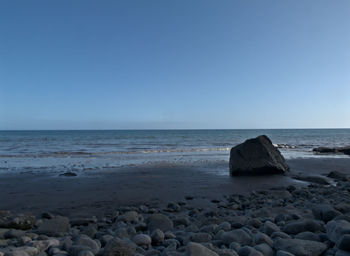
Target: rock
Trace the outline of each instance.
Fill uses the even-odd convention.
[[[210,234],[202,232],[198,232],[200,233],[193,233],[190,237],[190,241],[198,243],[203,243],[208,242],[212,240],[212,236]]]
[[[282,250],[278,250],[280,251],[277,251],[276,256],[293,256],[295,255],[288,252]]]
[[[265,234],[270,235],[275,232],[279,232],[280,230],[280,229],[277,225],[270,221],[266,221],[264,224],[262,229]]]
[[[336,180],[344,181],[348,181],[348,180],[347,176],[343,173],[336,171],[331,171],[327,176],[327,177],[332,178]]]
[[[136,252],[136,245],[130,242],[122,240],[118,238],[113,238],[115,239],[110,240],[105,247],[102,255],[105,256],[134,256],[134,255]]]
[[[73,172],[67,171],[69,172],[65,172],[58,175],[60,176],[69,177],[73,177],[77,176],[77,174]]]
[[[42,224],[38,227],[37,232],[37,233],[42,234],[44,234],[50,236],[59,236],[69,231],[70,229],[70,223],[68,218],[60,216],[58,216],[51,219],[48,219],[44,220]]]
[[[350,234],[346,234],[344,235],[339,239],[338,239],[337,243],[337,247],[342,250],[349,251],[350,251]]]
[[[302,176],[298,175],[300,176],[293,176],[293,178],[297,180],[306,181],[312,183],[314,183],[322,185],[330,185],[330,184],[327,178],[322,176],[315,176],[317,175],[311,176]]]
[[[342,153],[348,155],[350,155],[350,146],[346,147],[321,147],[315,148],[314,147],[313,152],[318,153],[324,154],[335,153]]]
[[[327,222],[333,219],[337,216],[341,214],[340,212],[336,210],[331,206],[326,204],[321,204],[323,205],[318,205],[312,208],[312,211],[316,219],[321,220],[322,220],[325,222]]]
[[[350,252],[341,250],[337,250],[337,251],[335,255],[336,256],[350,256]]]
[[[286,251],[295,255],[296,256],[317,256],[321,255],[324,251],[326,251],[327,247],[326,245],[320,242],[311,241],[307,240],[295,239],[277,239],[274,244],[274,248],[277,250],[281,250]]]
[[[256,244],[260,244],[265,243],[269,245],[271,247],[273,246],[273,242],[271,238],[265,234],[260,232],[256,233],[253,237],[254,243]]]
[[[96,241],[85,235],[81,235],[77,237],[74,242],[75,244],[81,246],[85,246],[89,248],[94,253],[92,254],[97,254],[99,252],[100,248],[100,246]]]
[[[152,214],[148,219],[147,221],[148,229],[152,231],[156,229],[159,229],[163,231],[163,232],[172,230],[174,226],[172,221],[166,216],[162,214]]]
[[[248,246],[244,246],[240,248],[238,252],[239,256],[264,256],[263,254],[252,247]]]
[[[138,212],[134,211],[129,211],[118,217],[118,221],[123,221],[127,223],[130,223],[134,224],[138,223],[138,222],[143,220],[143,217]]]
[[[83,250],[79,252],[77,256],[94,256],[94,253],[88,250]]]
[[[0,216],[0,228],[10,228],[24,230],[32,229],[34,226],[36,222],[35,218],[33,216],[25,215],[20,215],[14,216],[8,211],[1,211]]]
[[[265,243],[260,243],[262,244],[259,244],[255,246],[254,245],[254,249],[255,249],[260,252],[265,256],[273,256],[274,254],[274,253],[273,249],[269,245]]]
[[[152,243],[153,244],[155,245],[160,244],[164,241],[165,236],[163,232],[159,229],[155,229],[152,233],[151,235]]]
[[[308,231],[304,232],[302,232],[296,235],[295,238],[301,239],[303,240],[320,241],[319,235],[316,234]]]
[[[219,256],[217,253],[209,249],[198,243],[193,242],[189,242],[186,249],[186,256]]]
[[[276,174],[283,174],[290,169],[289,168],[286,163],[284,158],[278,150],[272,144],[269,138],[265,135],[261,135],[256,138],[247,140],[243,143],[236,146],[231,149],[230,154],[230,162],[229,160],[230,173],[232,176],[237,175],[253,175]]]
[[[313,148],[313,150],[312,151],[316,153],[336,153],[338,152],[336,148],[322,147],[316,147],[318,148]]]
[[[152,242],[151,237],[145,234],[136,234],[138,235],[134,236],[133,241],[135,244],[145,249],[146,249],[150,246]]]
[[[228,245],[233,242],[236,242],[240,244],[241,245],[250,245],[252,241],[252,240],[251,236],[243,229],[236,229],[228,232],[224,232],[221,236],[221,240],[227,245]]]
[[[288,234],[292,234],[295,235],[299,233],[307,231],[314,232],[319,231],[321,228],[320,224],[319,224],[315,221],[311,219],[301,219],[299,220],[293,221],[284,226],[283,231],[284,232]]]
[[[21,230],[13,229],[8,230],[4,235],[4,238],[7,239],[17,238],[16,239],[20,238],[20,237],[25,235],[25,231]]]
[[[332,242],[337,243],[340,238],[344,235],[346,234],[350,234],[350,224],[348,221],[344,220],[333,220],[329,222],[328,222],[326,226],[327,234],[328,237]]]

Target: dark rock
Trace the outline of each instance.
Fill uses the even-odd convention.
[[[314,147],[313,152],[318,153],[324,154],[335,153],[342,153],[348,155],[350,155],[350,147],[348,146],[346,147],[321,147],[315,148]]]
[[[215,252],[198,243],[190,242],[189,242],[186,249],[186,256],[220,256]]]
[[[25,230],[33,228],[36,222],[35,218],[33,216],[25,215],[13,215],[8,211],[1,211],[0,214],[0,228],[9,228]]]
[[[163,232],[159,229],[155,229],[152,233],[151,235],[152,243],[153,244],[155,245],[160,244],[164,241],[165,236]]]
[[[149,230],[154,231],[152,230],[159,229],[163,231],[163,232],[168,231],[173,229],[173,222],[166,216],[162,214],[154,214],[148,217],[147,223]]]
[[[274,244],[274,248],[277,250],[281,250],[286,251],[295,255],[296,256],[317,256],[321,255],[324,251],[326,251],[327,247],[326,245],[320,242],[311,241],[307,240],[295,239],[277,239]]]
[[[292,234],[295,235],[299,233],[307,231],[314,232],[319,231],[321,228],[320,224],[319,224],[315,221],[311,219],[302,219],[294,221],[288,223],[283,229],[283,233],[284,232],[288,234]]]
[[[347,176],[343,173],[336,171],[331,171],[327,176],[327,177],[332,178],[336,180],[344,181],[348,181],[348,180]]]
[[[210,234],[202,232],[198,232],[200,233],[193,233],[190,237],[190,241],[198,243],[203,243],[208,242],[212,240],[212,236]]]
[[[323,204],[322,205],[318,205],[312,208],[312,211],[316,219],[321,220],[322,220],[325,222],[327,222],[333,219],[337,216],[341,214],[339,211],[335,210],[332,206]]]
[[[275,232],[281,231],[280,230],[280,229],[277,225],[270,221],[266,221],[263,226],[263,229],[262,229],[265,234],[270,235]]]
[[[66,172],[58,175],[60,176],[69,177],[73,177],[77,176],[77,174],[73,172]]]
[[[136,251],[136,245],[132,243],[118,238],[113,238],[115,239],[110,240],[105,247],[102,255],[105,256],[134,256],[134,255]]]
[[[339,239],[337,243],[337,247],[342,250],[349,251],[350,251],[350,234],[346,234],[344,235]]]
[[[262,244],[259,244],[255,246],[254,245],[254,249],[255,249],[260,252],[265,256],[273,256],[274,254],[274,252],[270,245],[269,245],[265,243],[260,243]]]
[[[247,140],[243,143],[236,146],[231,149],[230,154],[230,163],[229,161],[230,173],[232,175],[253,175],[276,174],[282,174],[289,170],[289,168],[280,152],[273,146],[269,138],[265,135],[261,135],[256,138]]]
[[[295,238],[304,240],[319,241],[320,241],[320,239],[319,235],[316,234],[308,231],[304,231],[306,232],[302,232],[296,235]]]
[[[49,219],[44,220],[42,224],[38,227],[37,232],[40,234],[42,234],[50,236],[59,236],[69,231],[70,227],[70,223],[68,218],[60,216],[56,216],[55,218]]]
[[[333,220],[329,222],[328,222],[326,226],[327,234],[328,237],[332,242],[337,243],[343,235],[348,234],[350,234],[350,224],[348,221],[344,220]]]
[[[238,252],[239,256],[264,256],[261,252],[256,250],[255,248],[248,246],[244,246],[240,248]]]
[[[252,239],[250,235],[243,229],[236,229],[228,232],[224,232],[221,236],[221,240],[227,245],[228,245],[233,242],[236,242],[240,244],[241,245],[249,245],[252,243]]]

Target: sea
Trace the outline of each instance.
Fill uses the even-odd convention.
[[[204,170],[220,175],[224,175],[228,173],[229,152],[232,147],[248,139],[265,133],[279,149],[286,159],[299,158],[328,157],[349,157],[344,155],[319,155],[312,152],[313,147],[328,146],[333,147],[350,145],[350,129],[249,129],[243,130],[227,129],[225,130],[70,130],[0,131],[0,173],[16,172],[20,173],[27,172],[38,172],[42,171],[55,173],[70,172],[86,173],[91,172],[124,170],[129,167],[142,166],[167,166],[182,165],[200,167]]]

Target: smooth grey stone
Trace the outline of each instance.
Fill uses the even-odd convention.
[[[275,232],[281,231],[280,230],[280,229],[277,225],[270,221],[266,221],[263,226],[262,230],[265,234],[270,235]]]
[[[36,232],[39,234],[42,234],[50,236],[60,236],[70,230],[70,223],[68,217],[57,216],[56,217],[49,219],[44,220],[43,222],[38,228]]]
[[[296,256],[318,256],[320,255],[327,250],[327,246],[324,244],[320,242],[306,240],[296,239],[277,239],[274,243],[274,248],[277,250],[281,250],[289,252],[295,255]]]
[[[224,232],[221,236],[221,240],[227,245],[228,245],[233,242],[236,242],[240,244],[241,245],[249,245],[252,243],[252,239],[250,235],[243,229],[236,229],[228,232]]]
[[[328,222],[326,226],[327,233],[329,240],[330,240],[335,243],[337,243],[340,238],[345,234],[350,234],[350,224],[348,221],[344,220],[333,220],[329,222]]]
[[[321,225],[314,220],[310,219],[302,219],[298,220],[290,222],[284,226],[283,231],[284,232],[288,234],[296,235],[296,234],[307,231],[313,232],[320,231],[321,229]]]
[[[148,229],[151,231],[158,229],[162,230],[163,232],[173,230],[174,226],[173,223],[166,215],[162,214],[152,214],[152,215],[148,217],[147,221]]]
[[[186,256],[220,256],[215,252],[198,243],[193,242],[189,242],[186,249]]]
[[[134,255],[136,252],[136,245],[130,242],[131,241],[126,241],[118,238],[114,238],[107,243],[104,249],[102,256],[114,256],[118,255],[129,256],[134,256]]]

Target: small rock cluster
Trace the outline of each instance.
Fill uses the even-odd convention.
[[[171,202],[165,207],[146,205],[122,207],[113,214],[100,219],[93,218],[71,218],[45,213],[36,218],[25,215],[15,215],[5,211],[0,211],[0,255],[9,256],[91,256],[95,255],[106,256],[175,256],[179,255],[194,256],[274,256],[312,256],[323,255],[350,256],[350,212],[349,181],[341,177],[337,182],[337,186],[327,186],[319,184],[311,184],[307,187],[296,187],[292,186],[261,191],[255,191],[248,195],[228,195],[221,199],[209,200],[205,208],[194,206],[195,198],[189,196],[180,202]]]

